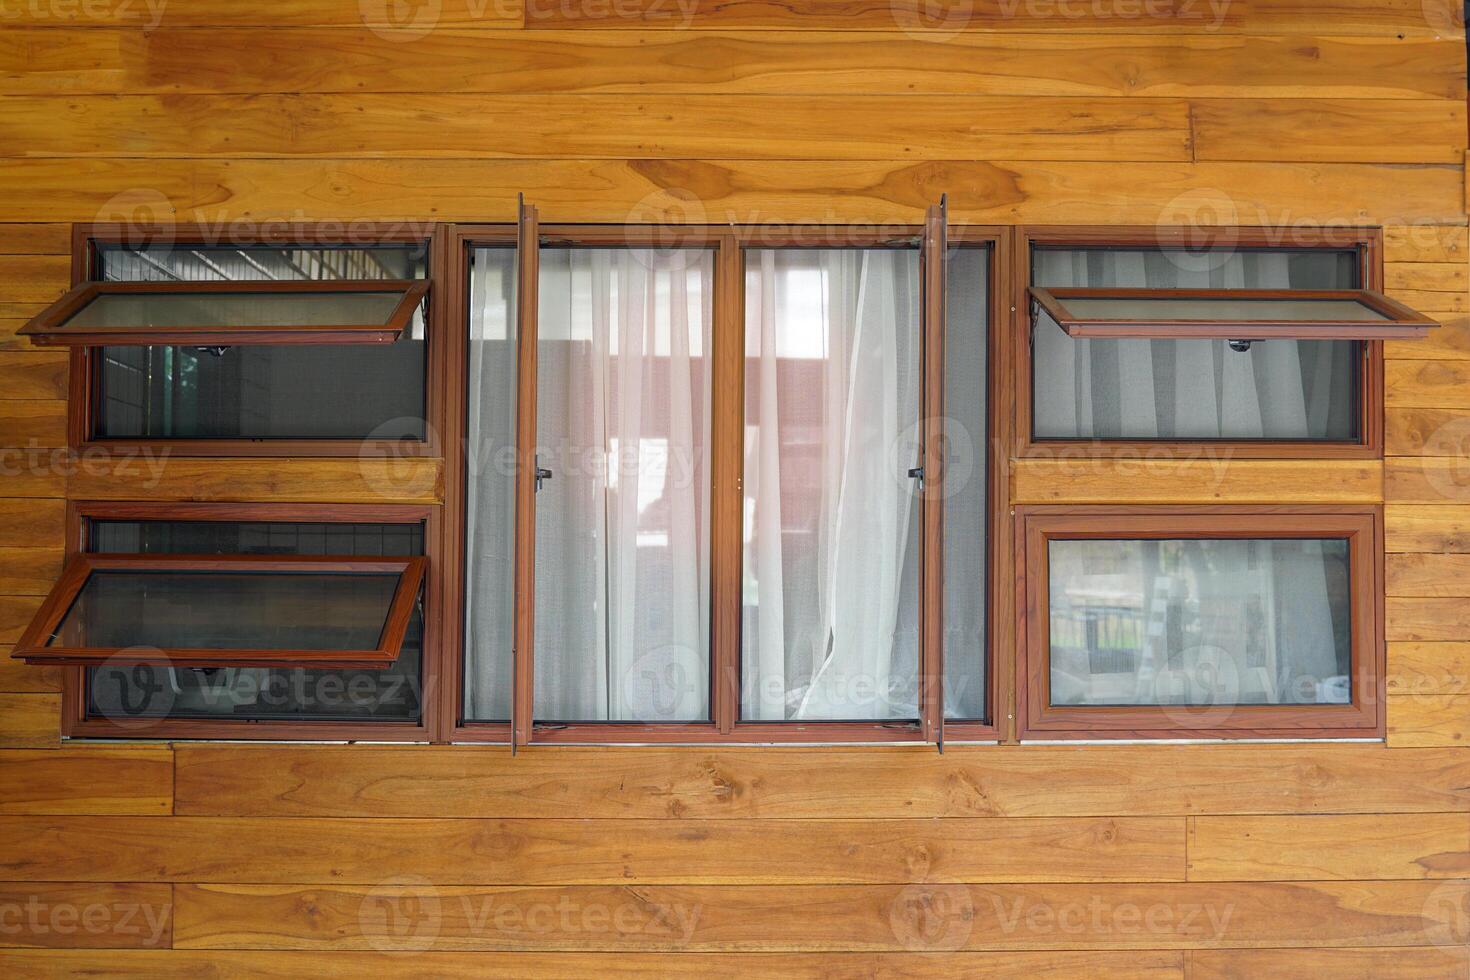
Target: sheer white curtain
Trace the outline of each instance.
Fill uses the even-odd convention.
[[[1354,437],[1357,344],[1339,341],[1258,341],[1246,352],[1231,351],[1225,342],[1210,340],[1095,340],[1070,338],[1044,314],[1035,331],[1035,433],[1040,438],[1347,439]],[[1040,249],[1035,252],[1035,282],[1047,286],[1261,288],[1351,288],[1351,265],[1334,254],[1305,257],[1286,252],[1206,253]]]
[[[587,249],[542,249],[538,361],[538,450],[541,465],[554,473],[537,496],[535,712],[543,720],[685,721],[707,718],[709,681],[708,466],[713,256],[708,250]]]
[[[746,284],[745,596],[742,714],[751,720],[856,719],[916,716],[918,507],[905,471],[911,465],[920,400],[918,253],[906,250],[754,250],[748,254]]]

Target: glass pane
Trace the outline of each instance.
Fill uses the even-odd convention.
[[[1356,300],[1318,299],[1247,299],[1243,300],[1196,298],[1074,298],[1062,302],[1069,312],[1079,318],[1150,320],[1197,320],[1223,322],[1277,320],[1302,321],[1382,321],[1388,319],[1377,311]]]
[[[747,251],[742,668],[742,716],[749,720],[867,720],[917,717],[919,510],[907,469],[917,463],[920,378],[920,306],[917,250],[760,250]]]
[[[1069,337],[1044,313],[1035,330],[1033,354],[1033,434],[1036,439],[1283,440],[1355,441],[1358,437],[1362,345],[1355,341],[1262,341],[1243,352],[1232,351],[1225,340],[1090,339]],[[1038,285],[1088,287],[1357,289],[1357,255],[1350,251],[1214,251],[1073,249],[1044,248],[1034,252],[1033,281]]]
[[[1225,705],[1347,703],[1350,699],[1351,647],[1348,541],[1341,539],[1170,539],[1166,540],[1054,540],[1049,542],[1051,698],[1054,705]]]
[[[512,652],[514,637],[514,579],[517,369],[515,312],[516,256],[514,248],[477,248],[471,254],[468,391],[466,574],[464,715],[471,721],[506,721],[511,717]]]
[[[181,293],[100,294],[66,321],[63,329],[131,330],[143,327],[206,327],[210,326],[275,327],[385,324],[404,296],[401,292],[375,291],[323,293],[255,292],[201,294]]]
[[[554,473],[536,498],[535,717],[541,720],[675,722],[709,718],[709,451],[713,252],[705,249],[672,250],[555,248],[541,251],[537,418],[540,464]]]
[[[936,449],[943,466],[944,596],[944,691],[946,718],[986,720],[988,537],[987,488],[988,338],[988,248],[968,247],[949,251],[946,310],[944,442]]]
[[[98,362],[100,394],[94,424],[98,438],[423,440],[425,436],[425,337],[421,309],[402,338],[393,344],[283,345],[239,345],[221,350],[194,346],[103,346]],[[171,247],[128,248],[106,245],[99,249],[100,277],[110,281],[235,281],[423,278],[426,269],[423,247],[388,246],[367,248]]]
[[[422,618],[415,609],[398,659],[388,668],[368,670],[336,670],[309,668],[166,668],[149,665],[105,666],[88,669],[89,713],[123,725],[154,719],[333,720],[413,721],[419,717],[421,700]],[[90,520],[90,551],[101,553],[262,554],[343,555],[365,557],[422,555],[424,529],[422,523],[396,524],[193,521],[132,521]]]
[[[195,572],[93,570],[48,646],[101,648],[141,646],[233,650],[375,650],[400,576],[393,574],[337,574],[285,572]]]

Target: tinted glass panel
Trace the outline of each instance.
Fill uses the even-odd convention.
[[[66,321],[66,327],[128,330],[146,327],[246,326],[250,327],[325,326],[384,324],[403,298],[403,293],[374,291],[315,294],[255,292],[202,294],[156,293],[101,294]]]
[[[138,725],[150,718],[230,718],[240,720],[342,720],[412,721],[420,717],[423,628],[421,613],[415,609],[398,660],[382,670],[339,670],[284,668],[173,669],[144,665],[88,669],[89,712],[123,725]],[[361,557],[422,555],[423,524],[390,524],[180,521],[103,521],[89,522],[91,551],[103,553],[251,554],[349,555]]]
[[[742,718],[761,721],[914,719],[917,715],[919,507],[908,469],[917,464],[920,379],[920,306],[918,250],[760,250],[747,251],[746,271]]]
[[[1243,352],[1231,351],[1227,340],[1071,339],[1043,312],[1035,328],[1033,352],[1033,436],[1038,439],[1287,440],[1353,441],[1359,437],[1362,344],[1354,341],[1263,341]],[[1191,252],[1168,250],[1038,248],[1033,255],[1033,282],[1040,286],[1184,288],[1356,289],[1358,255],[1349,251],[1272,251]]]
[[[240,345],[231,347],[123,346],[102,348],[98,360],[99,395],[94,425],[98,438],[422,440],[425,436],[425,337],[421,310],[401,339],[391,344],[287,345]],[[423,249],[405,247],[286,249],[256,248],[178,248],[131,249],[112,247],[100,249],[100,278],[119,281],[241,281],[423,278],[426,272]]]
[[[1350,699],[1351,633],[1348,541],[1341,539],[1170,539],[1166,540],[1051,540],[1048,550],[1051,702],[1056,705],[1214,705],[1347,703]]]
[[[1089,299],[1072,297],[1063,301],[1067,310],[1079,318],[1157,320],[1177,319],[1227,322],[1239,320],[1360,321],[1381,321],[1387,319],[1381,313],[1359,302],[1351,300],[1320,300],[1258,299],[1240,300],[1193,298],[1103,298]]]
[[[155,646],[160,648],[351,650],[375,649],[400,577],[392,574],[249,573],[95,570],[84,585],[48,645],[71,647]]]

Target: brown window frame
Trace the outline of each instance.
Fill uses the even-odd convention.
[[[443,559],[444,528],[440,506],[427,504],[235,503],[104,501],[68,500],[65,516],[68,564],[78,557],[105,557],[88,549],[91,521],[177,521],[424,524],[422,601],[423,615],[420,708],[419,718],[412,721],[346,719],[318,720],[207,718],[133,718],[124,723],[88,712],[85,666],[50,667],[61,672],[61,733],[64,738],[85,738],[425,742],[443,740],[444,643],[441,609],[445,606]],[[164,561],[175,555],[150,556]],[[302,666],[297,664],[273,664],[278,667]]]
[[[14,649],[12,657],[33,665],[166,664],[182,667],[295,667],[372,669],[390,666],[398,657],[423,582],[425,561],[422,557],[374,558],[344,556],[129,554],[84,554],[73,557]],[[377,645],[371,649],[339,650],[316,648],[161,648],[150,654],[131,648],[51,646],[47,642],[59,628],[94,572],[132,572],[329,574],[395,573],[399,579],[387,608]]]
[[[95,457],[113,455],[132,458],[141,452],[186,457],[368,456],[398,458],[441,457],[445,400],[444,313],[449,304],[439,281],[443,265],[444,224],[354,223],[346,230],[341,223],[294,224],[285,232],[267,222],[255,230],[230,229],[225,236],[218,227],[196,224],[144,226],[111,222],[73,225],[72,276],[73,292],[98,282],[100,245],[210,245],[292,247],[423,245],[426,250],[426,277],[412,282],[422,286],[426,352],[425,397],[425,439],[421,440],[263,439],[100,438],[96,434],[95,418],[98,399],[100,346],[70,346],[68,409],[68,446]],[[369,280],[378,287],[404,283],[396,280]],[[287,285],[286,281],[271,281],[272,288]],[[141,284],[156,289],[160,283]],[[341,283],[352,280],[322,280]]]
[[[1015,455],[1020,458],[1095,457],[1137,459],[1140,453],[1200,457],[1213,452],[1239,459],[1382,459],[1384,443],[1384,357],[1382,340],[1361,340],[1363,355],[1359,376],[1359,429],[1357,441],[1090,439],[1049,439],[1034,437],[1031,294],[1033,253],[1037,247],[1146,249],[1161,248],[1319,249],[1329,251],[1355,250],[1359,256],[1358,288],[1380,294],[1383,287],[1383,236],[1381,228],[1315,228],[1310,230],[1225,226],[1059,226],[1017,225],[1012,287],[1011,332],[1014,338]]]
[[[987,721],[944,721],[942,695],[942,586],[923,587],[920,668],[921,713],[915,722],[749,722],[740,720],[742,503],[745,322],[743,304],[746,248],[776,247],[870,247],[909,239],[925,256],[943,253],[947,245],[988,247],[990,260],[988,357],[992,431],[1009,426],[1009,410],[1002,396],[1003,328],[1009,279],[1003,268],[1011,229],[991,226],[949,227],[934,207],[922,226],[748,225],[609,226],[566,224],[541,225],[534,207],[523,205],[518,225],[456,225],[449,229],[444,294],[452,327],[445,332],[453,382],[446,422],[446,445],[464,446],[467,434],[468,253],[473,247],[518,245],[518,339],[516,576],[512,719],[469,723],[463,715],[466,468],[462,452],[451,452],[446,460],[447,567],[446,660],[453,665],[447,703],[455,721],[447,736],[454,741],[525,745],[591,743],[908,743],[1000,740],[1000,646],[1007,632],[995,618],[998,574],[983,586],[991,613],[986,652]],[[711,716],[708,721],[657,723],[619,722],[544,723],[534,720],[533,586],[534,534],[535,432],[535,297],[540,243],[556,245],[706,247],[715,252],[711,483]],[[943,330],[943,264],[922,258],[920,274],[923,293],[938,302],[924,302],[924,438],[932,440],[941,421],[932,411],[943,400]],[[920,577],[942,582],[942,504],[923,508],[920,534],[926,543]],[[987,466],[991,528],[987,559],[992,566],[1008,538],[1009,523],[996,503],[1006,495],[1005,474]],[[923,500],[942,501],[942,476],[926,482]]]
[[[1017,505],[1015,509],[1018,593],[1015,613],[1022,633],[1017,655],[1021,665],[1017,733],[1021,740],[1172,739],[1380,739],[1384,737],[1383,536],[1380,506],[1097,506]],[[1346,705],[1230,705],[1227,719],[1197,727],[1171,718],[1165,706],[1054,706],[1049,703],[1049,665],[1047,545],[1051,540],[1208,538],[1215,539],[1315,538],[1343,538],[1349,540],[1353,703]],[[1198,711],[1212,715],[1222,708],[1177,706],[1174,714]]]
[[[1033,302],[1043,310],[1072,338],[1212,339],[1248,343],[1272,339],[1371,340],[1415,339],[1424,337],[1438,323],[1379,293],[1369,290],[1198,289],[1192,288],[1123,288],[1039,287],[1034,285],[1028,291]],[[1385,317],[1383,321],[1347,320],[1299,320],[1283,319],[1236,321],[1088,317],[1073,313],[1066,303],[1073,299],[1335,300],[1355,302]]]

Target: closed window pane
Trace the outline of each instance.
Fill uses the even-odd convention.
[[[536,497],[535,717],[540,720],[678,722],[709,718],[709,461],[713,251],[705,250],[542,248],[540,274],[537,412],[538,463],[553,473]]]
[[[338,670],[295,668],[170,668],[153,665],[101,666],[87,669],[88,713],[119,724],[156,718],[318,721],[342,720],[413,721],[420,715],[423,628],[421,612],[415,609],[398,660],[381,670]],[[361,557],[422,555],[424,525],[315,522],[147,521],[90,521],[90,550],[99,553],[336,555]]]
[[[917,715],[919,504],[906,470],[917,463],[920,378],[920,306],[917,250],[767,249],[747,252],[742,667],[742,718],[757,721],[914,719]]]
[[[511,718],[512,651],[514,642],[517,337],[515,317],[517,261],[514,247],[475,248],[470,255],[470,291],[467,404],[465,607],[464,639],[465,661],[464,716],[471,721],[505,721]]]
[[[1351,649],[1349,553],[1346,539],[1213,539],[1053,540],[1048,543],[1050,679],[1052,705],[1233,705],[1342,704],[1350,699]]]
[[[963,247],[950,250],[947,267],[943,443],[936,448],[935,461],[943,470],[944,703],[946,718],[986,721],[988,538],[987,436],[988,394],[987,348],[989,329],[989,248]]]
[[[172,345],[102,347],[97,367],[99,394],[93,428],[100,439],[425,439],[425,337],[421,310],[398,341],[386,344],[235,345],[222,348]],[[99,249],[100,278],[112,281],[168,282],[189,281],[268,281],[423,278],[426,269],[423,249],[397,246],[355,248],[169,247],[129,248],[110,246]],[[179,297],[158,308],[159,295],[127,299],[132,305],[147,301],[156,312],[184,309],[195,313],[198,297]],[[367,293],[349,303],[376,305],[370,312],[377,320],[390,299],[396,306],[398,294]],[[254,322],[272,313],[256,296],[234,312]],[[340,320],[345,311],[335,299],[321,308]],[[291,319],[301,313],[299,297],[290,297]],[[99,301],[88,310],[107,307]]]
[[[1246,352],[1233,351],[1226,340],[1087,339],[1070,337],[1043,312],[1035,327],[1033,353],[1033,436],[1038,439],[1280,440],[1351,441],[1358,439],[1362,346],[1358,341],[1257,341]],[[1171,250],[1037,248],[1033,255],[1033,283],[1050,287],[1243,288],[1264,289],[1356,289],[1358,256],[1352,251],[1261,251],[1195,252]]]

